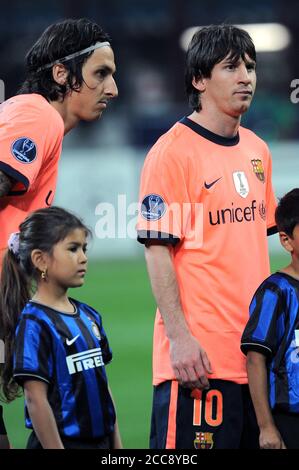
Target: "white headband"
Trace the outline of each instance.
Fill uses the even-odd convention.
[[[40,67],[37,70],[38,72],[49,68],[56,64],[58,64],[62,62],[67,61],[74,58],[99,48],[107,46],[111,47],[109,41],[104,41],[106,42],[98,42],[91,46],[80,51],[73,53],[62,58]]]

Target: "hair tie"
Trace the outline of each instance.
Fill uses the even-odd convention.
[[[18,232],[12,232],[8,240],[8,249],[16,256],[20,255],[19,254],[19,237],[20,233]]]

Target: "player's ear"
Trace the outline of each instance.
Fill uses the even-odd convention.
[[[66,85],[67,81],[68,74],[69,72],[68,71],[63,64],[55,64],[52,69],[52,73],[54,81],[60,85]]]
[[[283,232],[279,232],[279,236],[281,245],[289,252],[292,253],[293,250],[292,237],[290,237],[287,233]]]
[[[34,249],[31,254],[31,259],[33,266],[39,270],[41,272],[45,271],[45,270],[47,267],[48,255],[42,251],[38,249]]]
[[[197,77],[193,77],[192,82],[193,87],[200,92],[204,92],[206,88],[206,79],[199,76]]]

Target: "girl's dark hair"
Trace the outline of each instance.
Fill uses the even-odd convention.
[[[80,19],[69,19],[49,26],[26,55],[26,79],[16,94],[37,93],[52,101],[62,100],[69,90],[79,90],[83,82],[82,71],[82,67],[85,62],[93,51],[87,53],[70,60],[66,61],[61,60],[68,71],[67,83],[63,85],[58,84],[54,79],[52,73],[52,68],[38,70],[42,67],[56,60],[62,59],[68,55],[82,50],[98,42],[109,41],[109,37],[102,29],[99,25],[87,19],[82,18]]]
[[[186,58],[185,81],[185,85],[190,107],[198,112],[202,109],[200,101],[200,93],[192,84],[193,78],[199,79],[202,78],[210,78],[214,66],[228,56],[233,62],[237,62],[240,58],[245,59],[245,53],[253,60],[256,61],[256,54],[255,47],[249,34],[244,30],[231,25],[212,25],[202,28],[195,33],[189,45]]]
[[[293,237],[293,233],[294,229],[299,223],[299,188],[295,188],[283,196],[279,201],[279,203],[276,209],[275,216],[276,224],[279,232],[281,231],[285,232],[288,236]]]
[[[77,216],[61,208],[53,206],[48,208],[38,210],[30,214],[20,226],[18,254],[14,254],[11,250],[7,250],[3,260],[0,287],[0,333],[5,345],[5,355],[1,370],[1,397],[6,401],[11,401],[18,396],[19,387],[13,379],[13,359],[15,330],[22,311],[31,296],[32,280],[37,279],[40,274],[33,264],[31,258],[31,254],[34,249],[39,249],[45,253],[52,254],[54,245],[63,240],[75,229],[83,229],[91,237],[91,232]]]

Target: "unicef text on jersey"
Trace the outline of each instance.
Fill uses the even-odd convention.
[[[5,101],[5,86],[4,81],[0,79],[0,104]]]

